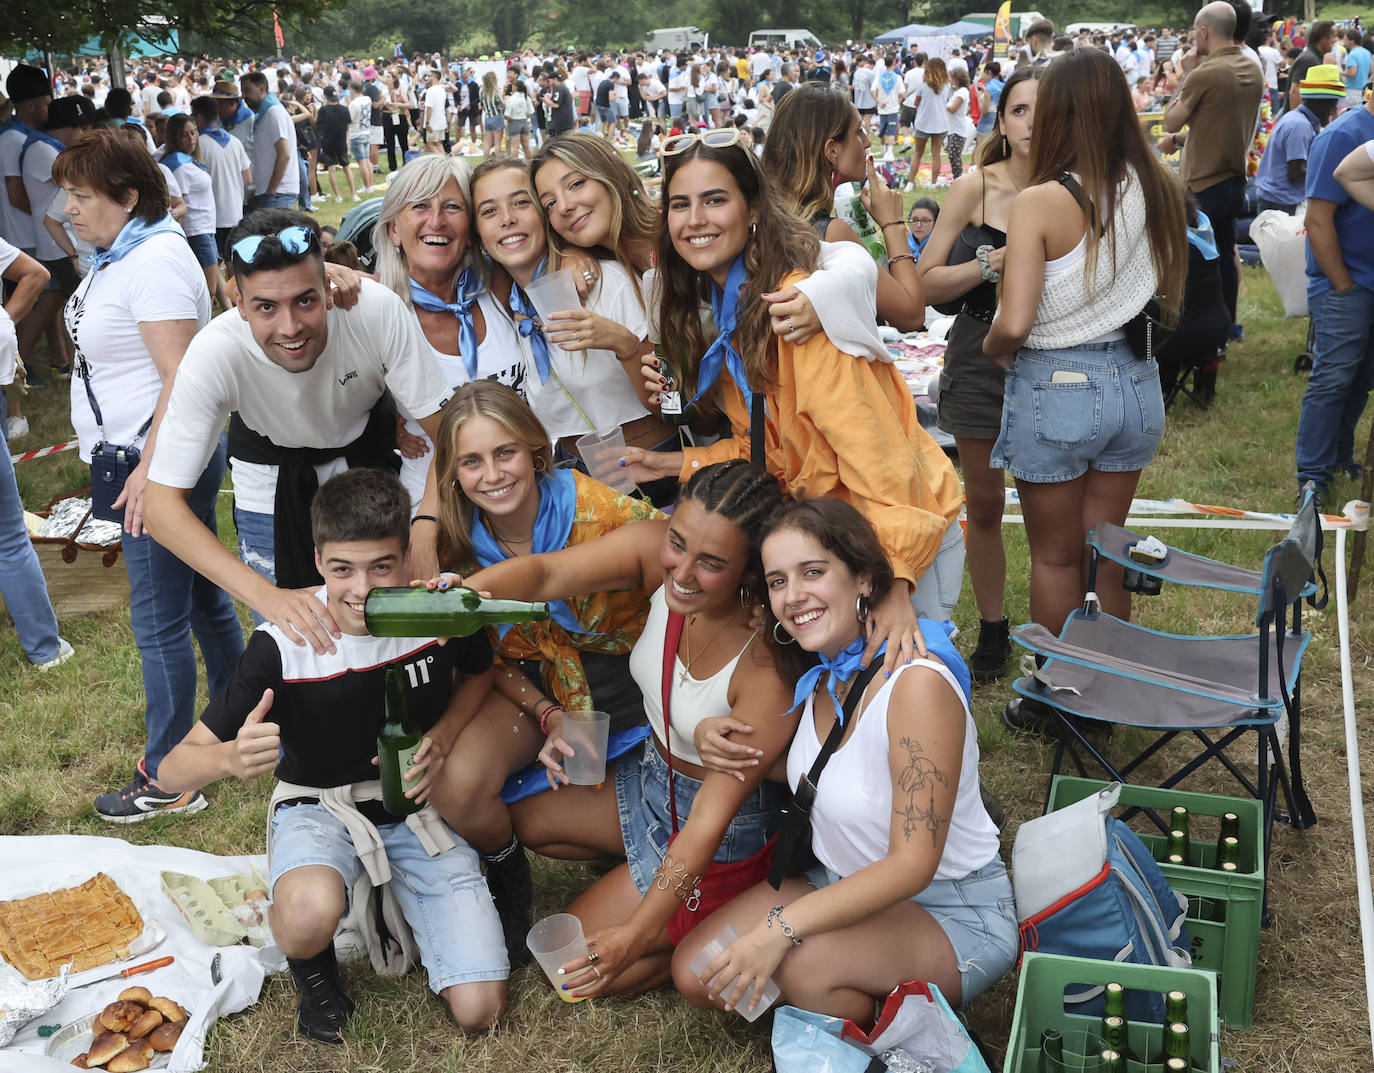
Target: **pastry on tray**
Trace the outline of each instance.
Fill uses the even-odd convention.
[[[55,977],[63,965],[74,961],[73,971],[84,971],[129,955],[129,946],[144,930],[144,922],[131,900],[108,875],[102,872],[77,886],[8,901],[0,901],[0,956],[31,981]]]

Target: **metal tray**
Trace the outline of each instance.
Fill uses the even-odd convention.
[[[69,1064],[76,1057],[89,1051],[95,1037],[93,1027],[103,1007],[64,1026],[48,1039],[45,1049],[46,1056]],[[155,1052],[148,1069],[157,1069],[167,1067],[173,1052]]]

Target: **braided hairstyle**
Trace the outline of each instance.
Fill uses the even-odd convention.
[[[750,559],[742,584],[744,588],[742,595],[747,603],[759,602],[763,591],[759,552],[766,523],[772,515],[783,508],[783,498],[779,481],[763,469],[742,459],[733,459],[705,467],[695,472],[679,492],[676,505],[691,501],[729,521],[745,535],[749,543]]]

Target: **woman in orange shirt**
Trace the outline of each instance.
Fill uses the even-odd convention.
[[[910,391],[893,365],[845,355],[822,333],[799,345],[773,334],[764,295],[804,278],[817,267],[819,240],[805,222],[783,210],[753,154],[733,129],[667,139],[658,264],[659,329],[667,354],[684,373],[683,398],[714,395],[736,433],[707,447],[666,454],[627,448],[624,460],[638,480],[676,475],[684,481],[700,468],[728,458],[750,457],[751,386],[763,394],[765,463],[791,496],[834,497],[852,503],[874,523],[900,584],[872,610],[867,661],[888,638],[887,670],[919,646],[915,614],[946,620],[959,596],[964,552],[957,522],[963,492],[952,464],[920,425]],[[666,378],[648,356],[644,374],[653,391],[669,390]],[[709,335],[700,312],[704,302],[714,311]]]

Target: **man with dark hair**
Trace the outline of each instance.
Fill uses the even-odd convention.
[[[349,467],[369,465],[395,469],[395,413],[387,393],[434,439],[438,436],[439,409],[451,392],[413,315],[390,289],[365,278],[353,308],[332,307],[314,220],[287,208],[251,212],[229,236],[229,263],[238,288],[237,309],[219,316],[194,337],[180,365],[150,467],[145,504],[146,523],[160,544],[280,628],[292,642],[308,641],[320,652],[332,649],[338,626],[321,603],[300,587],[319,583],[311,557],[307,512],[317,481]],[[185,496],[232,414],[229,445],[241,561],[234,558],[188,510]],[[426,532],[423,568],[432,570],[435,532]],[[428,510],[422,503],[421,514],[435,514],[432,490]]]
[[[252,124],[252,141],[250,157],[253,177],[253,201],[258,208],[286,207],[297,203],[300,184],[300,170],[297,161],[297,142],[294,123],[274,92],[270,91],[266,75],[261,72],[250,72],[242,77],[243,101],[255,114]]]
[[[557,68],[550,70],[550,65],[546,64],[545,69],[544,87],[540,100],[549,110],[547,134],[551,138],[574,129],[576,122],[573,94],[558,75]]]
[[[1299,86],[1311,67],[1326,63],[1325,56],[1330,51],[1334,38],[1335,23],[1330,20],[1319,20],[1311,25],[1304,50],[1290,67],[1290,83],[1288,107],[1297,108],[1301,101]]]
[[[1034,21],[1023,30],[1025,43],[1018,54],[1017,67],[1029,64],[1033,66],[1043,66],[1051,61],[1054,55],[1052,48],[1055,31],[1053,23],[1046,19],[1041,18]]]
[[[242,218],[246,191],[251,188],[252,176],[250,161],[240,141],[225,131],[220,120],[218,102],[207,95],[192,100],[191,115],[199,133],[201,156],[211,182],[215,208],[216,242],[222,261],[227,258],[226,242],[229,232]],[[215,296],[221,305],[227,308],[230,303],[225,289],[221,286]]]

